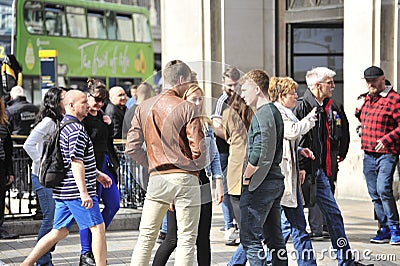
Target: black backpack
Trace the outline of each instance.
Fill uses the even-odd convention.
[[[40,183],[44,186],[48,188],[53,188],[56,186],[60,185],[66,174],[69,168],[65,168],[62,156],[59,142],[61,130],[67,125],[75,122],[71,120],[67,120],[63,125],[57,124],[57,128],[55,134],[52,135],[48,143],[44,148],[40,164],[39,179]]]

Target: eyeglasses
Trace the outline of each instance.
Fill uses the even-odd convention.
[[[326,84],[331,86],[335,84],[333,80],[332,81],[326,82],[319,82],[325,84]]]
[[[100,103],[104,103],[105,99],[102,97],[98,96],[96,97],[89,93],[90,96],[94,98],[95,102]]]

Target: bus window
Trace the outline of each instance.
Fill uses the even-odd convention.
[[[87,36],[86,18],[85,14],[85,10],[84,8],[68,6],[66,7],[68,26],[69,37],[77,37],[86,38]]]
[[[40,2],[32,1],[27,1],[24,6],[24,20],[26,28],[29,33],[36,34],[43,34],[43,22],[42,5]]]
[[[0,35],[9,35],[11,34],[12,24],[12,10],[11,6],[4,5],[0,3]]]
[[[88,10],[87,18],[88,20],[89,38],[106,39],[107,39],[105,21],[103,12],[99,11]]]
[[[47,34],[53,36],[66,36],[66,25],[64,13],[64,7],[60,5],[46,4],[45,12],[46,24],[45,22]]]
[[[118,25],[116,20],[116,16],[115,12],[109,11],[106,13],[107,21],[107,27],[108,39],[111,40],[116,40],[117,38],[117,31]]]
[[[137,14],[133,14],[134,24],[134,31],[135,41],[140,42],[151,42],[150,28],[149,25],[147,17],[143,14],[139,14],[135,13]]]
[[[117,14],[118,36],[117,34],[118,40],[127,41],[134,41],[133,34],[133,27],[131,15]]]

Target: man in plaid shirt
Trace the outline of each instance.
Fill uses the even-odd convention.
[[[364,71],[364,77],[366,81],[368,92],[360,101],[356,110],[356,117],[360,120],[362,130],[361,143],[361,147],[364,151],[363,170],[366,179],[368,191],[374,205],[375,211],[381,227],[378,231],[376,236],[369,240],[373,243],[389,243],[393,245],[400,245],[399,215],[393,193],[392,186],[394,169],[399,159],[400,143],[400,95],[391,88],[385,86],[385,77],[382,69],[375,66],[371,66]]]

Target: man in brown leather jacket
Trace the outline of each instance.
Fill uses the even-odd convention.
[[[200,146],[203,142],[204,137],[199,119],[193,104],[181,99],[190,84],[191,70],[186,64],[178,60],[168,62],[163,72],[164,92],[141,103],[136,109],[131,128],[127,136],[126,152],[133,160],[149,169],[150,177],[140,225],[140,232],[137,243],[132,254],[131,265],[148,265],[150,258],[161,223],[170,203],[175,203],[178,226],[178,244],[176,252],[175,265],[193,265],[193,261],[200,211],[200,190],[198,178],[198,171],[205,165],[201,163],[205,159],[202,155]],[[146,150],[142,149],[145,142]]]

